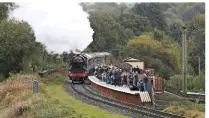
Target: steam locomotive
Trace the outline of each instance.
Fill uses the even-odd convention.
[[[105,52],[100,52],[98,53],[88,53],[74,54],[70,61],[69,68],[68,76],[72,83],[80,81],[83,84],[85,80],[89,79],[88,78],[88,75],[94,72],[94,67],[99,64],[105,63],[109,63],[111,55],[109,53]]]

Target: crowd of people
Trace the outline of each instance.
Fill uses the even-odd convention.
[[[132,89],[136,89],[142,91],[147,91],[148,89],[148,77],[147,72],[143,70],[138,68],[138,67],[133,68],[129,71],[125,69],[120,69],[116,67],[109,65],[103,65],[101,66],[96,66],[95,68],[94,75],[101,81],[103,81],[109,84],[117,86],[126,86]]]

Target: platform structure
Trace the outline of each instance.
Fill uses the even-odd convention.
[[[143,91],[131,91],[128,87],[124,87],[123,85],[123,87],[107,84],[104,82],[98,79],[94,76],[89,76],[89,80],[91,81],[91,86],[99,91],[104,94],[108,95],[117,99],[123,102],[132,103],[132,104],[141,105],[151,104],[152,101],[151,100],[149,93],[147,91],[141,92]]]

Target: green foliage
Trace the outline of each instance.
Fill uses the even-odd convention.
[[[5,79],[5,78],[1,72],[0,74],[0,82],[4,81]]]
[[[146,66],[146,67],[153,68],[154,68],[157,73],[161,76],[166,78],[170,76],[175,74],[175,72],[179,72],[180,67],[181,67],[180,63],[181,59],[181,55],[180,48],[177,43],[176,45],[170,38],[170,37],[162,33],[163,34],[161,38],[158,37],[158,40],[154,40],[156,37],[157,36],[153,34],[155,33],[143,33],[149,35],[142,35],[134,39],[130,40],[129,41],[122,51],[124,56],[130,56],[134,58],[137,58],[141,60],[145,60]]]
[[[134,8],[133,9],[134,12],[143,16],[145,16],[149,18],[147,19],[151,22],[152,26],[152,27],[157,28],[163,31],[166,31],[167,33],[167,26],[162,14],[163,8],[162,6],[168,7],[163,4],[157,3],[141,3],[137,4],[139,3],[135,4]]]
[[[90,44],[86,50],[95,51],[107,51],[111,52],[114,48],[120,49],[120,47],[125,45],[128,41],[128,39],[141,34],[143,32],[151,30],[151,24],[148,19],[144,16],[143,17],[131,11],[131,8],[130,8],[124,4],[120,4],[120,5],[113,3],[96,3],[92,5],[83,3],[82,5],[85,11],[87,11],[90,15],[89,19],[91,24],[91,26],[94,30],[93,38],[93,42]]]
[[[75,112],[72,108],[60,105],[61,104],[57,103],[55,104],[43,104],[39,105],[37,110],[34,109],[32,115],[33,113],[33,117],[36,118],[59,118],[57,117],[62,118],[70,118],[79,117],[77,116],[83,117],[83,115],[78,113],[75,113]],[[56,108],[55,106],[56,104]]]
[[[205,112],[205,106],[201,104],[193,103],[187,100],[181,100],[181,102],[173,102],[172,104],[173,106],[177,106],[183,108],[185,108],[191,110],[197,110],[203,112]]]
[[[188,47],[189,53],[189,59],[188,61],[190,65],[194,68],[195,74],[198,74],[199,70],[198,63],[198,57],[200,57],[200,61],[201,66],[200,67],[203,72],[205,69],[205,15],[203,14],[198,16],[193,20],[189,22],[189,24],[190,27],[195,25],[195,30],[191,29],[188,32],[188,41],[190,46]]]
[[[154,68],[156,73],[160,76],[162,77],[166,77],[166,78],[171,76],[175,74],[176,73],[172,70],[173,69],[163,63],[160,59],[150,59],[149,64],[148,62],[147,67],[149,67]]]
[[[187,67],[187,74],[193,76],[195,76],[195,72],[193,67],[192,66],[188,64]]]
[[[8,10],[13,10],[16,6],[16,5],[12,3],[0,3],[0,32],[0,73],[2,73],[5,79],[6,78],[8,77],[10,72],[15,73],[23,71],[24,72],[35,72],[46,69],[60,67],[57,65],[64,65],[62,58],[58,58],[58,54],[51,53],[51,54],[46,51],[46,47],[42,44],[38,42],[35,41],[35,37],[34,32],[30,25],[27,22],[23,21],[18,21],[14,19],[7,19]]]
[[[65,79],[63,79],[63,76],[55,74],[53,74],[51,75],[45,78],[47,79],[43,80],[45,82],[43,83],[50,84],[63,85],[64,85],[65,81]]]
[[[0,20],[3,20],[8,18],[8,16],[9,12],[13,10],[18,7],[15,3],[11,2],[10,3],[2,2],[0,4]]]
[[[192,79],[191,78],[188,82],[188,90],[193,91],[195,91],[200,92],[205,91],[205,74],[201,72],[200,75],[196,76]]]
[[[187,22],[193,19],[200,14],[204,14],[205,12],[205,3],[183,3],[185,4],[179,3],[173,3],[169,8],[163,11],[163,14],[167,24],[169,28],[169,34],[177,41],[181,41],[179,40],[181,37],[181,26]]]
[[[204,73],[205,67],[205,18],[204,3],[184,3],[186,4],[178,3],[167,3],[163,4],[157,3],[133,3],[129,4],[123,3],[119,4],[115,3],[81,3],[84,10],[89,13],[90,24],[94,31],[93,37],[93,41],[86,49],[86,51],[105,51],[112,52],[120,58],[125,58],[129,56],[137,58],[146,61],[147,67],[152,67],[156,68],[156,72],[164,77],[169,78],[169,76],[179,73],[181,68],[181,25],[187,23],[189,27],[195,24],[198,30],[190,30],[187,32],[188,42],[188,65],[189,63],[188,72],[192,75],[196,75],[198,72],[198,60],[197,56],[201,57],[201,69]],[[60,55],[53,53],[48,53],[44,45],[35,41],[34,32],[28,23],[23,21],[7,20],[9,11],[14,9],[19,6],[13,3],[0,3],[0,72],[3,73],[4,77],[8,77],[9,72],[33,72],[50,68],[63,67],[68,63],[70,55],[65,52]],[[131,41],[137,39],[138,39],[139,35],[141,41]],[[114,53],[114,49],[119,52]]]
[[[201,92],[205,91],[205,77],[204,73],[199,74],[201,75],[195,76],[187,76],[187,89],[188,91]],[[167,81],[166,82],[166,86],[176,90],[182,90],[183,82],[183,75],[177,75],[170,77],[171,78]]]
[[[167,81],[166,82],[166,86],[170,87],[176,90],[182,90],[183,82],[183,75],[177,75],[170,77],[171,78]]]
[[[189,27],[196,24],[197,31],[187,31],[188,47],[188,65],[189,63],[188,72],[195,75],[198,73],[198,60],[197,56],[201,56],[201,70],[204,71],[205,69],[204,64],[205,66],[205,45],[204,33],[205,22],[204,24],[205,16],[203,15],[205,12],[205,3],[163,3],[165,4],[157,3],[134,3],[130,4],[100,3],[91,4],[89,3],[82,3],[83,9],[90,14],[89,18],[91,26],[95,32],[94,31],[93,37],[93,41],[86,49],[86,51],[105,51],[114,52],[114,50],[119,50],[119,53],[113,53],[113,55],[125,58],[128,56],[134,57],[146,61],[149,67],[156,67],[157,63],[149,60],[154,60],[160,63],[163,62],[163,65],[156,71],[162,74],[167,78],[175,73],[179,73],[181,69],[181,50],[182,30],[181,32],[182,25],[187,23]],[[143,35],[149,36],[153,39],[160,42],[160,45],[156,44],[148,38],[142,41],[150,43],[145,43],[141,42],[140,46],[137,44],[129,44],[130,40],[138,38],[134,38]],[[153,42],[153,45],[149,44]],[[154,65],[149,63],[155,63]]]
[[[31,49],[35,42],[35,39],[33,31],[29,25],[29,24],[23,21],[10,20],[6,21],[7,20],[4,20],[0,21],[0,33],[1,31],[0,37],[1,41],[0,39],[0,71],[3,72],[4,76],[8,76],[8,73],[13,70],[15,70],[20,71],[23,65],[23,58],[26,54],[30,53],[30,49]]]

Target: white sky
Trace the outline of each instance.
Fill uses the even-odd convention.
[[[92,39],[93,31],[90,27],[90,23],[88,19],[88,14],[84,12],[81,6],[77,3],[73,2],[69,3],[61,2],[33,2],[29,3],[17,3],[20,7],[10,14],[12,16],[19,20],[24,20],[28,22],[32,27],[35,32],[36,38],[37,41],[41,42],[46,45],[48,51],[53,51],[57,53],[61,53],[65,51],[69,52],[70,49],[74,49],[77,48],[81,50],[85,49],[93,40]]]

